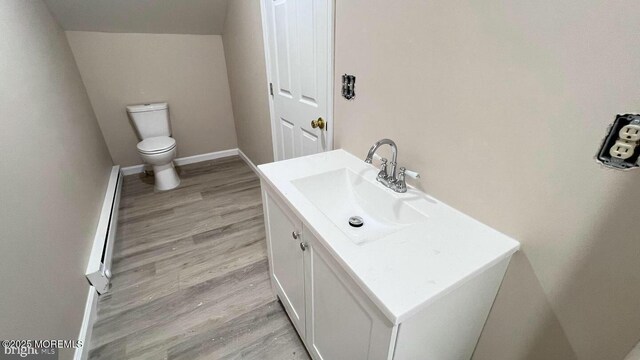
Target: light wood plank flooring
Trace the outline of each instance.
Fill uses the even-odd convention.
[[[90,355],[92,359],[310,359],[304,347],[279,303],[271,292],[268,276],[265,235],[259,180],[247,165],[237,157],[189,165],[179,168],[182,181],[179,188],[165,192],[153,192],[153,177],[134,175],[125,177],[121,201],[118,234],[114,250],[112,287],[108,293],[99,297],[98,318],[93,330]]]

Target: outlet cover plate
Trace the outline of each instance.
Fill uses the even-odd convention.
[[[617,169],[625,170],[639,167],[638,163],[638,159],[640,156],[640,147],[636,147],[635,153],[630,157],[624,160],[611,156],[610,150],[620,138],[619,133],[622,128],[634,121],[640,121],[640,114],[625,114],[623,115],[617,115],[615,121],[609,128],[608,133],[603,141],[602,145],[598,154],[597,158],[603,165]]]

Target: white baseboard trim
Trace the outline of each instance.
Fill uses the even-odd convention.
[[[174,159],[174,164],[179,166],[201,162],[211,160],[233,156],[237,156],[239,152],[238,148],[231,149],[208,153]],[[145,168],[144,163],[139,165],[135,165],[121,168],[122,172],[125,176],[144,172]]]
[[[132,175],[134,174],[143,173],[145,169],[145,164],[140,164],[142,165],[136,165],[125,167],[121,169],[123,176]]]
[[[174,160],[175,165],[179,166],[201,162],[211,160],[233,156],[238,156],[238,148],[233,148],[235,149],[230,149],[221,151],[202,154],[187,157],[179,158]]]
[[[74,355],[74,360],[83,360],[88,359],[92,329],[97,317],[97,312],[98,294],[94,286],[90,286],[85,306],[84,315],[79,334],[78,340],[82,341],[82,347],[76,348]]]
[[[255,174],[259,177],[261,176],[261,172],[260,171],[257,167],[242,150],[238,149],[238,154],[243,161],[253,170]]]

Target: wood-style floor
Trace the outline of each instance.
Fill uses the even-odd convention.
[[[90,359],[310,359],[302,343],[270,288],[262,207],[259,180],[249,167],[237,157],[220,160],[184,166],[178,169],[182,180],[179,188],[165,192],[153,192],[153,177],[134,175],[125,177],[121,201],[117,239],[114,249],[112,287],[108,293],[99,297],[98,318],[92,333]]]

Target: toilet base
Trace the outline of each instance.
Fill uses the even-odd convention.
[[[173,189],[179,186],[180,182],[180,179],[175,169],[173,162],[168,163],[170,164],[160,165],[153,165],[153,169],[155,180],[155,189],[159,191],[164,191]]]

